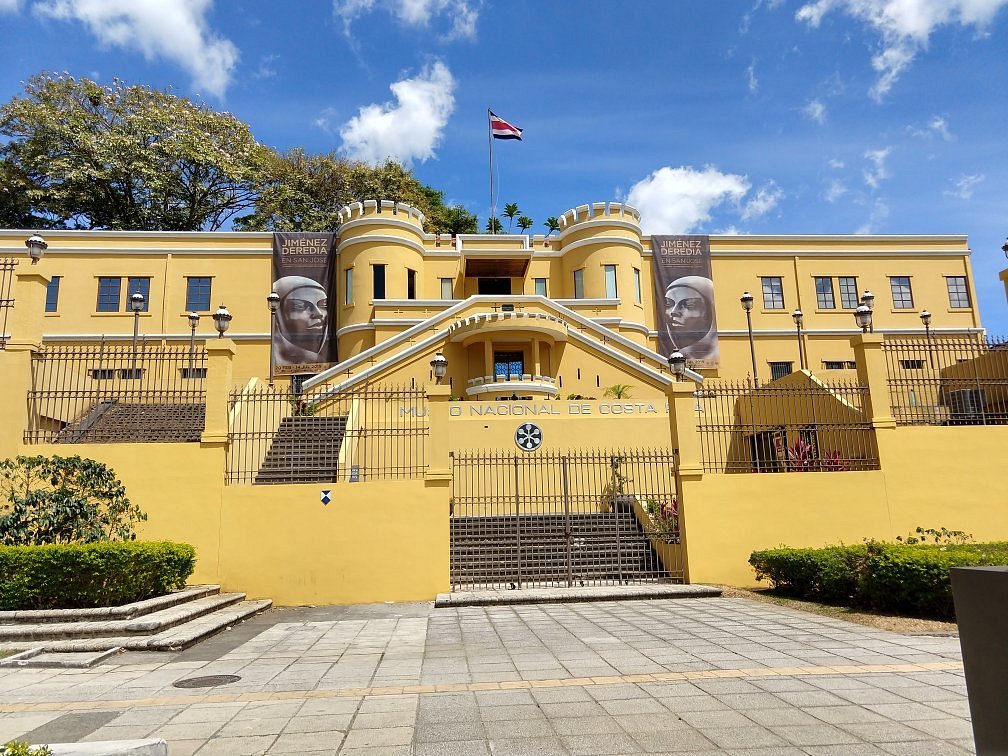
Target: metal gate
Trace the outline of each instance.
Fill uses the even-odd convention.
[[[452,453],[453,485],[451,505],[451,579],[453,590],[555,586],[611,585],[638,582],[685,582],[685,555],[680,533],[680,515],[676,481],[676,453],[671,450],[638,451],[584,451],[525,453],[474,451]]]

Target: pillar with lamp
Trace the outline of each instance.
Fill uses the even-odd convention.
[[[927,309],[923,309],[920,314],[920,318],[925,329],[929,361],[930,368],[934,370],[934,362],[930,324],[931,324],[932,315]]]
[[[861,328],[862,333],[868,333],[872,326],[872,310],[867,305],[862,303],[856,309],[854,313],[855,320],[858,327]]]
[[[218,333],[218,338],[223,338],[224,333],[228,330],[231,320],[234,318],[227,308],[222,304],[212,315],[215,327]]]
[[[803,313],[800,309],[795,309],[791,315],[796,326],[799,357],[800,368],[804,371],[807,367],[802,337]]]
[[[137,357],[137,345],[139,333],[139,314],[145,310],[146,301],[144,295],[137,290],[130,296],[129,303],[130,309],[133,313],[134,317],[134,327],[132,345],[132,361],[130,375],[130,379],[138,378],[136,365]]]
[[[873,313],[875,296],[870,290],[866,289],[863,293],[860,300],[860,304],[868,308],[870,315],[868,322],[868,332],[872,333],[874,332],[873,323]]]
[[[748,335],[752,365],[754,386],[759,387],[759,382],[755,354],[751,312],[753,308],[754,297],[749,291],[745,291],[740,298],[741,304],[746,314]]]
[[[430,364],[435,380],[435,384],[440,384],[446,374],[448,365],[448,361],[441,352],[437,352],[431,361]]]
[[[274,353],[274,346],[276,321],[281,299],[279,295],[276,291],[271,291],[267,298],[267,304],[271,314],[270,333],[270,341],[269,386],[274,387],[275,360]]]
[[[195,377],[194,370],[195,334],[200,320],[200,316],[197,312],[190,311],[187,316],[188,321],[190,328],[189,361],[187,377],[191,378]]]

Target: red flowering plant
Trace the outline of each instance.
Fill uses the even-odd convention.
[[[680,543],[678,506],[677,498],[673,495],[670,500],[659,503],[652,499],[648,499],[646,509],[654,531],[653,535],[666,543]]]

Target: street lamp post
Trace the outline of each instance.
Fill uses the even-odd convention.
[[[873,313],[875,296],[870,290],[866,289],[862,295],[861,300],[861,304],[867,307],[872,316],[869,320],[868,328],[870,333],[874,333],[873,322]]]
[[[34,234],[25,240],[25,244],[28,249],[28,253],[33,265],[37,264],[44,255],[48,246],[44,239],[39,234]]]
[[[134,326],[132,346],[132,361],[130,375],[130,379],[136,379],[136,369],[137,346],[139,331],[139,317],[145,306],[145,296],[136,290],[130,297],[130,308],[134,315]]]
[[[803,370],[807,368],[805,353],[803,346],[802,337],[803,314],[800,309],[793,310],[792,317],[796,326],[800,365],[801,369]]]
[[[934,370],[934,363],[932,345],[931,332],[930,327],[932,315],[928,310],[924,309],[920,314],[920,318],[925,328],[929,360],[929,364],[932,370]]]
[[[187,316],[191,332],[190,336],[189,355],[189,363],[188,378],[194,378],[194,359],[195,333],[199,323],[200,317],[198,313],[190,311]]]
[[[686,365],[686,357],[679,351],[674,351],[667,359],[671,371],[676,377],[677,382],[681,380],[685,373]]]
[[[446,373],[448,365],[448,361],[441,352],[437,352],[430,363],[436,384],[440,384]]]
[[[740,298],[741,304],[746,314],[748,335],[752,365],[754,384],[757,388],[759,385],[759,381],[757,373],[757,367],[755,355],[753,334],[751,316],[751,312],[753,308],[754,296],[746,290]]]
[[[271,314],[270,337],[270,361],[269,386],[272,388],[274,384],[275,360],[274,355],[274,348],[275,330],[277,314],[280,304],[280,297],[275,291],[271,291],[267,298],[267,303]]]
[[[857,324],[861,329],[863,333],[868,333],[872,323],[872,310],[866,305],[861,303],[854,312],[854,316]]]
[[[212,315],[215,327],[218,332],[218,338],[222,338],[224,334],[228,329],[233,316],[223,304]]]

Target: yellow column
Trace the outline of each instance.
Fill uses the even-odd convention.
[[[697,385],[692,381],[674,381],[666,386],[666,395],[669,406],[671,441],[672,447],[679,451],[679,463],[678,470],[681,478],[695,480],[702,478],[703,472],[700,443],[695,406],[696,400],[693,395]]]
[[[427,468],[425,479],[429,481],[447,481],[451,479],[451,470],[449,464],[449,435],[448,431],[450,386],[439,384],[427,387],[428,431],[425,453]]]
[[[205,446],[226,446],[229,427],[228,412],[229,394],[232,388],[233,362],[235,351],[235,343],[230,339],[207,339],[206,416],[205,429],[200,442]]]
[[[888,373],[882,346],[883,338],[881,334],[865,333],[851,338],[851,345],[854,352],[859,383],[868,389],[867,405],[864,409],[866,417],[870,418],[874,429],[895,428],[896,424],[891,412],[888,384]]]
[[[7,312],[7,333],[10,337],[6,343],[5,350],[0,351],[0,382],[8,399],[5,405],[4,422],[0,424],[0,458],[12,457],[20,453],[24,434],[28,426],[28,393],[31,388],[31,369],[32,353],[41,349],[44,306],[49,278],[34,272],[16,274],[12,293],[14,301],[12,309]]]
[[[489,338],[484,341],[484,361],[485,365],[484,370],[484,376],[490,376],[491,381],[493,380],[494,372],[493,355],[492,342]]]
[[[538,338],[533,337],[532,342],[532,353],[534,369],[534,375],[542,375],[540,360],[540,342]]]

